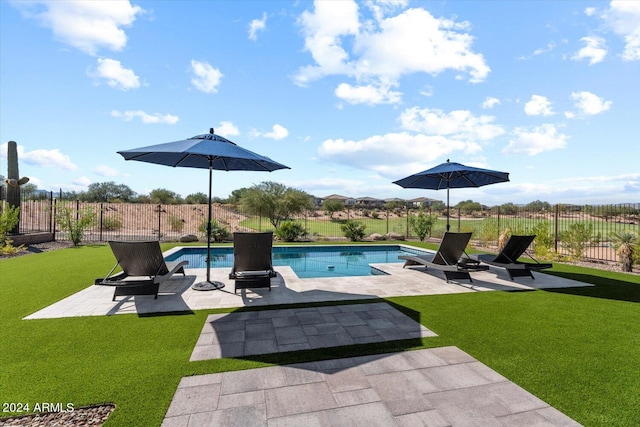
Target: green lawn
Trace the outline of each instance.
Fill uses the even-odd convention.
[[[142,317],[127,315],[26,321],[21,318],[86,287],[111,267],[113,259],[108,246],[94,245],[0,260],[0,367],[0,393],[3,403],[72,403],[75,407],[111,401],[117,405],[106,426],[160,425],[181,376],[244,369],[300,361],[416,348],[414,342],[399,342],[383,345],[367,345],[257,357],[252,360],[225,359],[199,362],[188,361],[208,313],[226,310],[204,310],[182,315],[165,315]],[[422,339],[422,347],[455,345],[586,426],[637,426],[640,394],[640,278],[633,275],[581,268],[559,264],[550,273],[595,284],[596,287],[524,292],[487,292],[450,295],[391,298],[390,302],[437,333],[439,337]]]

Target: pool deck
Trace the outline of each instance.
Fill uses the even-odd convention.
[[[513,282],[502,268],[472,273],[473,282],[447,283],[441,272],[418,267],[403,268],[402,262],[370,265],[388,274],[382,275],[329,278],[300,279],[290,267],[274,267],[278,275],[271,280],[271,289],[243,289],[234,294],[234,282],[228,278],[229,268],[211,268],[211,279],[225,284],[224,289],[211,291],[197,291],[190,288],[192,284],[205,280],[206,269],[185,269],[186,276],[175,275],[160,286],[160,292],[156,300],[152,296],[118,297],[116,301],[112,301],[113,287],[93,285],[56,303],[29,315],[24,319],[34,319],[125,314],[145,314],[167,312],[180,312],[207,309],[354,300],[400,296],[451,294],[502,290],[510,291],[551,288],[584,287],[588,284],[541,273],[534,273],[536,278],[518,278]]]

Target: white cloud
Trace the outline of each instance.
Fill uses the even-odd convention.
[[[17,151],[19,162],[22,163],[44,167],[50,167],[68,170],[76,170],[77,166],[71,161],[69,156],[61,153],[59,149],[38,149],[30,151],[26,151],[23,145],[17,144]],[[0,144],[0,157],[6,158],[8,143]]]
[[[215,133],[226,138],[239,135],[240,133],[239,129],[231,122],[227,121],[221,121],[219,125],[215,130]]]
[[[149,114],[141,110],[130,110],[122,112],[118,110],[111,110],[111,116],[116,118],[120,118],[126,121],[131,121],[135,118],[139,118],[144,124],[168,124],[172,125],[177,123],[180,117],[169,114],[161,114],[159,113]]]
[[[383,104],[395,104],[400,103],[402,94],[399,92],[390,90],[390,86],[377,86],[371,85],[357,86],[353,86],[347,83],[342,83],[335,89],[335,94],[338,98],[342,99],[351,104],[366,104],[370,105]]]
[[[549,116],[555,114],[552,110],[551,103],[545,96],[536,95],[532,95],[531,100],[526,103],[524,107],[525,113],[530,116]]]
[[[358,5],[353,1],[315,1],[313,12],[304,11],[299,20],[305,39],[305,49],[310,52],[315,63],[301,68],[295,78],[296,84],[305,85],[314,80],[331,75],[342,75],[355,78],[358,85],[341,86],[336,92],[353,101],[363,98],[368,100],[392,86],[397,86],[401,76],[416,73],[426,73],[435,75],[448,70],[468,75],[471,82],[482,82],[490,71],[482,55],[472,51],[473,37],[468,34],[469,24],[446,19],[437,19],[424,9],[418,8],[407,9],[396,15],[387,17],[387,13],[393,12],[398,6],[388,2],[381,3],[385,8],[374,8],[374,19],[360,19]],[[372,93],[362,95],[363,90]],[[366,3],[370,7],[376,4]]]
[[[411,134],[407,132],[376,135],[360,140],[329,139],[322,142],[318,150],[318,157],[326,161],[341,164],[357,169],[372,170],[384,176],[396,177],[400,174],[412,173],[424,169],[424,165],[450,153],[458,151],[469,153],[475,153],[480,150],[479,146],[473,142],[458,140],[439,135]]]
[[[572,56],[572,59],[578,61],[578,60],[587,59],[589,60],[589,64],[592,65],[600,62],[604,59],[607,54],[607,50],[605,48],[605,41],[602,37],[594,36],[587,36],[580,39],[585,43],[585,46]]]
[[[495,117],[483,115],[481,116],[475,116],[470,111],[464,110],[455,110],[448,113],[435,109],[413,107],[408,109],[401,113],[399,120],[403,129],[419,132],[431,135],[440,135],[463,140],[475,141],[479,140],[486,141],[501,135],[505,132],[501,126],[493,124]]]
[[[527,60],[533,58],[534,56],[538,56],[543,54],[549,52],[553,51],[556,47],[556,43],[554,42],[549,42],[545,47],[536,49],[533,53],[527,56],[524,55],[519,57],[518,59],[523,60]]]
[[[482,109],[490,109],[496,106],[501,104],[501,102],[498,98],[492,97],[488,97],[483,101],[482,105]]]
[[[43,26],[52,30],[54,37],[62,42],[94,56],[101,47],[116,51],[123,49],[127,42],[127,37],[122,27],[130,26],[135,20],[137,15],[145,13],[141,7],[132,5],[129,1],[93,1],[71,0],[66,1],[46,0],[38,0],[26,2],[12,2],[26,17],[38,20]]]
[[[248,35],[249,39],[253,40],[257,40],[257,35],[258,31],[263,31],[266,27],[267,16],[264,12],[261,19],[254,19],[250,22],[249,26]]]
[[[622,55],[623,59],[629,61],[640,60],[640,2],[636,1],[612,0],[609,9],[604,12],[603,18],[607,24],[615,33],[623,38],[625,42],[625,47]]]
[[[109,166],[105,165],[97,165],[95,168],[95,173],[98,175],[106,177],[115,177],[120,176],[120,173],[115,169]]]
[[[107,58],[98,58],[96,70],[88,72],[90,76],[107,80],[108,85],[112,87],[124,90],[135,89],[140,87],[139,77],[130,69],[123,68],[121,63],[119,61]]]
[[[531,130],[521,127],[515,128],[514,131],[516,137],[510,141],[508,145],[502,151],[505,153],[524,153],[531,156],[539,154],[543,152],[560,149],[565,147],[569,137],[558,132],[555,126],[551,124],[543,124],[542,126],[536,127]]]
[[[194,75],[191,80],[191,83],[200,91],[207,93],[216,93],[222,77],[224,76],[219,70],[214,68],[209,63],[193,60],[191,62],[192,71]]]
[[[82,176],[72,181],[75,186],[71,188],[76,189],[79,187],[83,187],[85,188],[92,184],[93,182],[91,179],[85,176]]]
[[[253,131],[251,136],[258,137],[262,137],[276,140],[280,140],[285,138],[289,135],[289,131],[284,127],[278,124],[273,124],[271,132],[265,132]]]
[[[575,101],[575,106],[580,109],[583,114],[590,115],[594,115],[599,114],[610,109],[613,101],[604,101],[604,99],[592,93],[585,91],[580,92],[575,92],[571,94],[571,98]]]

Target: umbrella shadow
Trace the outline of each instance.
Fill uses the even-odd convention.
[[[564,278],[583,282],[596,285],[594,286],[567,288],[544,289],[549,292],[588,297],[630,302],[640,303],[640,276],[637,277],[635,281],[631,277],[629,281],[602,277],[583,273],[573,273],[557,272],[546,272],[548,274]]]
[[[198,361],[222,358],[234,358],[278,364],[285,360],[287,364],[302,363],[298,368],[317,371],[346,369],[350,367],[339,361],[332,363],[316,363],[312,361],[376,354],[367,359],[383,358],[392,353],[423,346],[423,339],[437,335],[420,324],[420,313],[402,307],[402,311],[396,306],[380,298],[359,294],[349,294],[346,301],[344,293],[317,289],[299,292],[287,288],[282,274],[271,280],[274,291],[287,294],[304,295],[305,303],[282,303],[255,310],[251,305],[253,298],[246,289],[241,290],[245,306],[233,312],[209,315],[191,357],[191,361]],[[255,290],[255,295],[268,297],[269,290],[261,288]],[[282,297],[281,301],[291,300]]]

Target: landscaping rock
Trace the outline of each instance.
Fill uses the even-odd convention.
[[[403,241],[405,240],[405,236],[401,234],[392,232],[388,233],[387,233],[386,237],[390,240],[399,240]]]
[[[179,241],[185,243],[192,242],[196,242],[198,241],[198,237],[194,235],[190,234],[189,235],[185,235],[181,237],[180,237]]]
[[[374,241],[378,241],[385,240],[385,236],[382,235],[378,233],[374,233],[370,235],[370,239]]]

